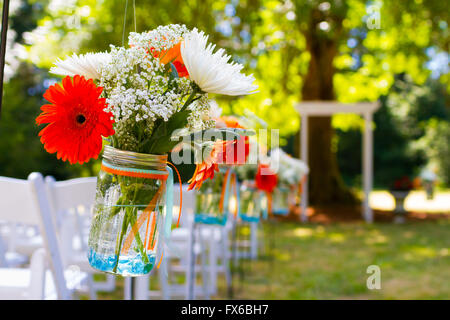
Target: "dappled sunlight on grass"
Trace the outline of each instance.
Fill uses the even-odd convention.
[[[404,237],[402,238],[409,239],[410,239],[414,237],[415,236],[414,232],[408,231],[404,231],[406,232],[403,232],[402,236]]]
[[[293,232],[294,236],[302,238],[306,237],[310,237],[314,234],[314,230],[310,229],[312,228],[306,228],[300,227],[293,230]]]
[[[291,260],[291,256],[288,252],[284,252],[276,251],[273,253],[275,260],[280,261],[287,261]]]
[[[439,254],[440,256],[445,257],[449,255],[449,249],[447,248],[443,248],[439,250]]]
[[[332,242],[339,243],[345,241],[346,237],[343,233],[339,233],[335,232],[327,233],[325,228],[323,226],[319,226],[315,228],[309,227],[298,227],[292,230],[291,234],[295,237],[302,238],[316,237],[319,238],[326,238],[330,241]]]
[[[422,246],[409,246],[401,250],[406,251],[406,253],[414,258],[410,260],[425,258],[433,258],[437,256],[438,254],[436,249],[434,248]]]
[[[388,242],[388,238],[384,235],[380,234],[377,234],[366,238],[364,241],[365,244],[370,245],[380,244],[384,244]]]
[[[332,242],[338,243],[345,242],[343,241],[347,238],[346,237],[344,234],[340,233],[331,233],[328,235],[328,239]]]

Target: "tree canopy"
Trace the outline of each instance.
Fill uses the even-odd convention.
[[[139,0],[128,2],[126,19],[124,24],[125,1],[121,0],[22,0],[17,2],[17,10],[10,19],[11,29],[16,32],[15,41],[24,46],[31,83],[20,82],[21,67],[17,72],[17,79],[10,82],[5,89],[13,93],[21,84],[23,92],[40,84],[58,80],[47,72],[54,60],[69,54],[108,49],[109,44],[120,45],[131,30],[144,31],[162,24],[178,23],[204,30],[218,46],[223,47],[238,61],[245,65],[247,73],[255,73],[260,93],[240,99],[224,98],[217,100],[225,113],[242,114],[244,109],[249,109],[267,122],[270,128],[280,129],[283,144],[299,130],[299,118],[293,106],[296,102],[307,99],[336,99],[341,102],[374,101],[393,92],[393,87],[399,74],[407,75],[412,84],[427,87],[429,78],[434,78],[449,91],[448,60],[449,33],[447,3],[438,0],[390,1],[350,0],[346,1],[292,0],[188,0],[158,0],[150,2]],[[362,122],[357,116],[344,115],[333,117],[332,126],[342,131],[362,128]],[[25,103],[7,93],[9,101],[4,112],[11,112]],[[37,115],[40,101],[27,91],[30,114]],[[329,137],[333,157],[335,150],[332,133]],[[447,66],[437,62],[439,58],[447,61]],[[31,116],[26,125],[31,126]]]

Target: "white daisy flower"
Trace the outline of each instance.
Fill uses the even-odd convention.
[[[240,72],[244,66],[234,62],[228,63],[231,57],[225,53],[224,49],[220,49],[213,53],[215,45],[207,44],[208,37],[203,33],[195,29],[187,35],[181,45],[181,53],[184,63],[189,74],[189,78],[195,82],[200,88],[204,92],[228,95],[232,96],[245,95],[254,93],[258,86],[253,84],[255,79],[253,75],[246,76]]]
[[[54,63],[55,67],[50,68],[50,73],[66,76],[70,76],[79,75],[83,76],[88,79],[98,79],[102,76],[99,71],[101,65],[110,61],[111,57],[109,53],[104,53],[90,53],[78,55],[74,54],[70,57],[68,57],[64,60],[59,59]]]

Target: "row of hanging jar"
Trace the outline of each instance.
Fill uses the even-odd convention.
[[[136,276],[146,274],[157,264],[157,258],[162,256],[159,251],[161,234],[170,234],[171,217],[166,218],[163,209],[167,203],[171,208],[173,191],[171,169],[166,166],[167,156],[148,155],[119,150],[106,145],[103,157],[102,167],[97,180],[97,188],[93,219],[88,243],[89,251],[88,258],[91,266],[101,271],[126,276]],[[207,179],[197,193],[195,223],[225,225],[229,213],[247,222],[258,222],[261,217],[266,218],[268,209],[274,214],[288,214],[290,205],[295,204],[297,191],[295,188],[276,188],[272,195],[272,202],[269,204],[264,194],[255,189],[253,181],[244,181],[239,185],[232,167],[223,166],[213,179]],[[167,212],[172,212],[169,207]]]
[[[242,221],[250,223],[255,222],[259,222],[260,218],[267,219],[269,209],[273,215],[288,215],[291,207],[298,205],[300,192],[299,186],[276,187],[269,197],[263,192],[256,189],[255,184],[253,180],[245,180],[238,184],[233,168],[222,166],[212,179],[205,180],[196,195],[195,222],[197,223],[221,225],[225,225],[228,216],[239,217]],[[269,198],[271,198],[271,204],[267,203]]]

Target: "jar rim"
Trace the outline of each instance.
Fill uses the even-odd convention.
[[[113,162],[121,165],[140,166],[152,167],[154,169],[164,171],[166,166],[168,155],[166,154],[162,155],[148,154],[118,149],[113,147],[109,145],[105,145],[103,153],[103,159],[109,162]]]

